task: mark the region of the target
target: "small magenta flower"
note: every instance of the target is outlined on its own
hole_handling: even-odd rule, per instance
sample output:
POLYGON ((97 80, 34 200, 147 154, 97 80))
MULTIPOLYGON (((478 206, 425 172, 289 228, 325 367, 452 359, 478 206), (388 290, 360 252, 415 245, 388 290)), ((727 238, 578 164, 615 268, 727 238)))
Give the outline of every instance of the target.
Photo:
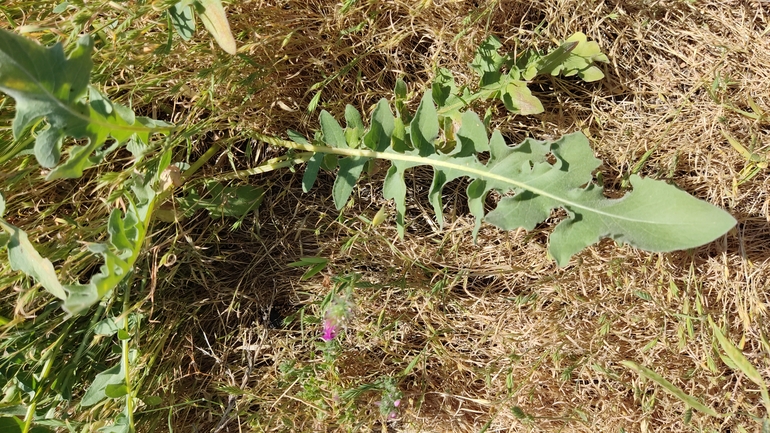
POLYGON ((333 340, 336 336, 338 332, 338 327, 335 320, 331 318, 326 318, 323 323, 323 330, 322 339, 326 342, 333 340))
POLYGON ((379 408, 381 414, 388 420, 396 419, 398 416, 398 409, 401 403, 402 394, 398 389, 395 380, 392 378, 388 377, 379 379, 378 387, 381 389, 381 400, 375 403, 379 408))
POLYGON ((325 311, 321 337, 324 342, 329 342, 335 339, 340 333, 340 329, 352 315, 353 309, 353 301, 349 292, 344 294, 335 294, 326 307, 325 311))

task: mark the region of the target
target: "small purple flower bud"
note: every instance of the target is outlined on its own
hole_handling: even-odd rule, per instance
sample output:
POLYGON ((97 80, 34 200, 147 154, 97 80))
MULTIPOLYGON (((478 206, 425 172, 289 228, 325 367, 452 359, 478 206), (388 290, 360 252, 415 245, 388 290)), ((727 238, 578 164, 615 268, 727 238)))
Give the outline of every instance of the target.
POLYGON ((324 320, 323 326, 323 330, 322 339, 327 342, 331 341, 336 337, 337 333, 337 327, 336 322, 332 319, 328 318, 324 320))
POLYGON ((400 403, 400 399, 398 399, 394 401, 393 404, 394 407, 399 407, 400 403))

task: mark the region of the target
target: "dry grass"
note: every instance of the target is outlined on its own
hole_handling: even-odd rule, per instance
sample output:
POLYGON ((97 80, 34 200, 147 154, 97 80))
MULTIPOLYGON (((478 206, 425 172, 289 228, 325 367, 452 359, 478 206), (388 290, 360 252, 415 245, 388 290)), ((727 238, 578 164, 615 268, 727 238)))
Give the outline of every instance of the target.
MULTIPOLYGON (((112 50, 100 52, 106 86, 153 114, 184 124, 205 121, 204 132, 191 136, 191 160, 218 139, 227 149, 203 171, 206 177, 254 166, 279 153, 247 138, 251 129, 278 135, 290 128, 312 136, 318 115, 305 110, 318 89, 322 91, 319 106, 339 117, 348 102, 364 112, 381 97, 391 99, 396 78, 407 80, 414 104, 438 67, 450 68, 461 83, 473 83, 467 66, 478 43, 488 34, 496 34, 510 51, 534 45, 544 49, 580 30, 596 41, 611 60, 600 83, 588 84, 562 79, 540 79, 533 87, 547 111, 524 119, 497 108, 494 125, 513 140, 553 137, 583 129, 603 163, 605 186, 618 189, 631 170, 673 182, 690 193, 727 209, 740 221, 737 229, 718 241, 689 253, 651 254, 605 241, 581 253, 563 270, 545 256, 550 224, 529 233, 506 233, 485 225, 475 246, 462 184, 453 182, 446 190, 447 226, 439 231, 425 197, 431 181, 431 171, 415 171, 408 180, 407 238, 399 241, 392 218, 374 229, 358 217, 371 218, 383 204, 380 174, 359 185, 353 206, 337 213, 330 199, 332 175, 322 175, 314 192, 301 193, 301 171, 275 173, 243 180, 269 189, 258 215, 246 218, 237 230, 202 213, 179 225, 157 225, 147 260, 154 294, 142 308, 150 317, 149 342, 168 337, 143 389, 163 395, 165 405, 180 404, 169 417, 175 431, 482 431, 669 432, 758 430, 749 414, 764 415, 756 385, 721 362, 706 317, 712 315, 770 384, 770 182, 767 169, 744 181, 748 161, 729 145, 723 131, 767 159, 770 140, 770 114, 752 119, 750 101, 770 113, 770 5, 761 1, 579 1, 575 0, 495 1, 353 1, 346 12, 339 1, 237 1, 227 8, 240 48, 238 57, 225 57, 200 30, 191 44, 176 42, 169 56, 160 57, 135 46, 129 61, 153 80, 144 80, 120 61, 111 69, 112 50), (322 276, 301 282, 302 271, 285 265, 306 256, 329 257, 327 276, 357 273, 369 286, 355 289, 356 310, 330 361, 318 343, 320 303, 332 288, 322 276), (687 423, 685 404, 618 364, 625 359, 647 366, 727 417, 720 420, 695 412, 687 423), (351 404, 340 403, 334 396, 385 376, 395 377, 403 396, 397 419, 384 421, 375 405, 379 394, 365 391, 351 404), (293 376, 280 368, 290 363, 313 374, 293 376), (177 258, 171 267, 158 263, 165 253, 177 258), (510 409, 515 406, 531 417, 521 420, 510 409)), ((150 29, 137 40, 152 48, 164 42, 165 33, 150 29)))

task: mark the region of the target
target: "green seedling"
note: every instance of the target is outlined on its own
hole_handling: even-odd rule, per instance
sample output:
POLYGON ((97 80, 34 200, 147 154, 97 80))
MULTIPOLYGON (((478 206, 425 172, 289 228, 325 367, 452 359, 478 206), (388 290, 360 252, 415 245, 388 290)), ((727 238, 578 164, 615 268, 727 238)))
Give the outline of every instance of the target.
POLYGON ((746 164, 739 174, 734 184, 734 190, 738 186, 746 182, 754 177, 763 170, 768 169, 768 160, 766 155, 762 155, 753 149, 748 149, 744 146, 736 139, 725 131, 723 129, 721 133, 731 146, 746 160, 746 164))

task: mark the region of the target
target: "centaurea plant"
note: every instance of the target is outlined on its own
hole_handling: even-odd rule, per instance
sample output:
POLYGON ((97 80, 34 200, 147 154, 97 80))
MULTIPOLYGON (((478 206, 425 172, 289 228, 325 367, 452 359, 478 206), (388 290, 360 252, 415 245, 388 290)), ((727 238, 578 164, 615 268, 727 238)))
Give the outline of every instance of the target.
POLYGON ((322 334, 321 337, 323 341, 330 342, 336 338, 339 334, 340 328, 352 314, 354 303, 352 299, 352 291, 353 283, 349 281, 342 293, 332 293, 331 298, 328 302, 325 309, 322 334))

